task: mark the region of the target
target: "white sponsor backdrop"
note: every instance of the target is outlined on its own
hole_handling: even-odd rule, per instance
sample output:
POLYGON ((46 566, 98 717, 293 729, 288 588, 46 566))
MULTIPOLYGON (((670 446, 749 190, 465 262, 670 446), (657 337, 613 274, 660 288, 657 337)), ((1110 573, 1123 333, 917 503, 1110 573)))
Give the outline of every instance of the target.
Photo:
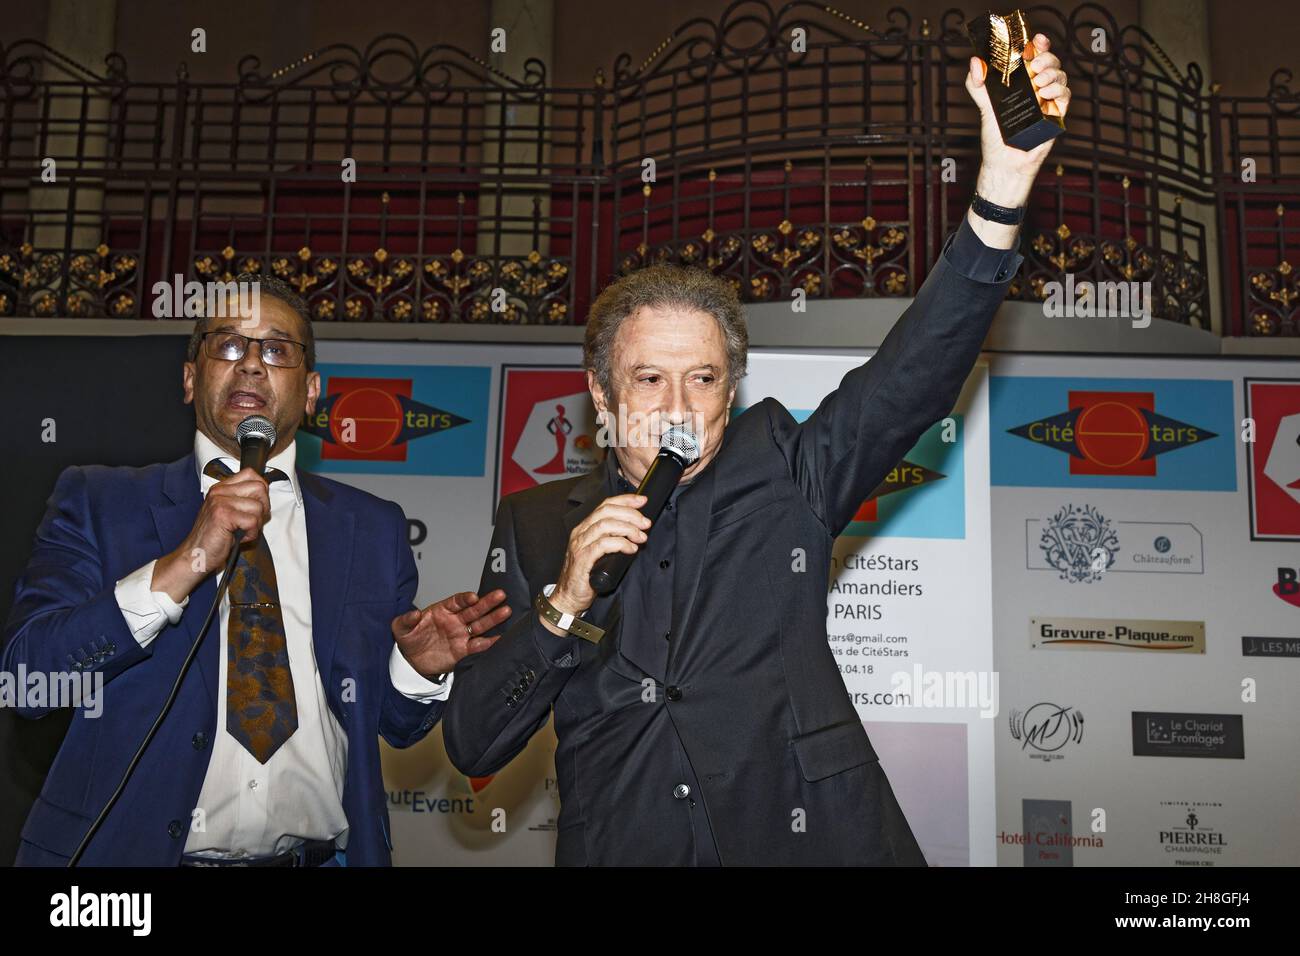
MULTIPOLYGON (((1040 449, 1021 437, 1002 438, 1011 454, 1006 475, 1024 467, 1037 485, 992 484, 995 663, 1001 674, 1002 710, 997 736, 999 865, 1062 865, 1069 857, 1049 836, 1060 829, 1060 811, 1072 819, 1074 865, 1275 865, 1300 863, 1300 828, 1295 811, 1300 775, 1296 728, 1300 712, 1300 658, 1243 656, 1243 636, 1300 637, 1300 609, 1272 594, 1279 566, 1300 566, 1300 543, 1251 540, 1246 450, 1241 438, 1244 378, 1300 378, 1300 363, 1022 356, 996 359, 994 377, 1056 380, 1062 398, 1070 389, 1152 394, 1156 413, 1215 432, 1217 437, 1154 455, 1155 474, 1107 481, 1069 474, 1064 453, 1040 449), (1134 712, 1240 717, 1244 757, 1134 755, 1134 712), (1082 618, 1109 625, 1126 622, 1204 622, 1204 653, 1102 644, 1043 646, 1030 621, 1082 618), (1093 545, 1073 565, 1043 547, 1042 530, 1059 537, 1064 517, 1076 519, 1062 539, 1090 542, 1099 525, 1114 563, 1093 574, 1093 545), (1060 802, 1046 820, 1026 820, 1025 800, 1060 802), (1041 735, 1034 741, 1012 736, 1013 712, 1041 735), (1256 681, 1256 700, 1243 701, 1243 681, 1256 681), (1082 715, 1081 733, 1074 734, 1074 714, 1082 715)), ((1067 411, 1048 388, 1007 391, 1005 409, 992 432, 1067 411)))
MULTIPOLYGON (((1278 566, 1300 565, 1296 541, 1252 541, 1246 456, 1237 430, 1213 425, 1244 417, 1243 378, 1300 378, 1295 363, 1036 357, 994 358, 971 374, 945 436, 940 425, 927 434, 838 543, 828 598, 828 631, 848 688, 929 862, 938 865, 1272 864, 1300 861, 1300 827, 1293 817, 1300 758, 1292 736, 1300 710, 1295 657, 1242 657, 1242 636, 1300 637, 1300 609, 1272 594, 1278 566), (1070 475, 1066 453, 1008 433, 1008 428, 1069 412, 1068 391, 1152 392, 1160 428, 1170 419, 1216 432, 1218 447, 1174 448, 1156 456, 1157 473, 1118 480, 1070 475), (1032 647, 1029 622, 1033 619, 1205 622, 1205 653, 1106 646, 1032 647), (1245 757, 1134 756, 1132 713, 1241 715, 1245 757), (1039 547, 1045 528, 1066 542, 1080 527, 1059 531, 1061 509, 1119 541, 1104 571, 1073 567, 1039 547), (1169 489, 1187 459, 1199 475, 1209 450, 1230 460, 1230 490, 1169 489), (1144 383, 1163 379, 1226 382, 1210 396, 1188 385, 1175 401, 1144 383), (1230 394, 1233 407, 1198 415, 1194 405, 1230 394), (1245 678, 1257 681, 1257 701, 1241 701, 1245 678), (1031 383, 1024 395, 998 384, 1015 378, 1031 383), (1094 833, 1095 809, 1104 810, 1105 833, 1094 833)), ((321 342, 320 363, 327 374, 363 377, 410 367, 415 400, 467 417, 449 398, 422 393, 439 366, 487 369, 486 428, 481 467, 465 468, 463 447, 453 474, 403 474, 401 464, 326 473, 399 503, 425 536, 415 546, 422 604, 477 586, 495 509, 504 367, 577 368, 578 347, 321 342)), ((516 760, 490 780, 467 780, 447 762, 439 729, 408 751, 383 750, 398 865, 547 865, 552 861, 558 800, 553 772, 554 737, 548 725, 516 760)), ((801 419, 864 355, 754 352, 736 404, 743 408, 771 394, 801 419)), ((541 399, 512 404, 524 432, 501 453, 541 464, 555 452, 555 434, 544 430, 571 385, 541 399)), ((1106 396, 1090 395, 1089 455, 1132 438, 1108 428, 1106 396)), ((412 439, 425 472, 441 433, 412 439)), ((567 407, 576 439, 587 416, 567 407)), ((1227 480, 1218 472, 1187 485, 1227 480)))
MULTIPOLYGON (((459 591, 476 590, 492 533, 502 365, 578 365, 582 355, 577 347, 519 347, 366 343, 321 341, 317 361, 325 376, 371 375, 375 367, 394 367, 394 378, 404 368, 415 377, 414 397, 437 407, 453 403, 422 397, 418 384, 421 367, 465 366, 492 370, 485 398, 487 434, 476 475, 333 473, 325 462, 321 472, 400 504, 409 520, 423 526, 425 538, 413 547, 420 578, 417 602, 422 606, 459 591)), ((554 736, 549 724, 507 768, 488 781, 470 781, 452 767, 445 754, 439 726, 416 746, 398 751, 381 742, 385 783, 388 793, 396 865, 552 865, 554 854, 553 822, 558 813, 553 764, 554 736), (505 826, 493 828, 493 810, 505 826)), ((411 443, 436 442, 440 436, 434 434, 411 443)))

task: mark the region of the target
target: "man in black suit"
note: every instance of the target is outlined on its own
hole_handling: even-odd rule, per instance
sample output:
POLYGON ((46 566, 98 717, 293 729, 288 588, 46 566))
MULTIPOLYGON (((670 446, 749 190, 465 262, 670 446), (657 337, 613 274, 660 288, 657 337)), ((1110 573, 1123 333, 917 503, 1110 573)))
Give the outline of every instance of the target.
MULTIPOLYGON (((480 591, 505 589, 513 623, 494 647, 461 661, 444 719, 444 737, 452 762, 467 775, 492 774, 518 753, 555 710, 560 808, 557 851, 559 864, 919 864, 925 862, 843 684, 826 639, 826 595, 833 541, 865 499, 928 427, 952 410, 1020 258, 1014 249, 1017 226, 998 222, 1022 207, 1050 143, 1027 153, 1004 146, 992 115, 980 60, 972 60, 967 87, 981 111, 982 161, 973 205, 910 306, 868 363, 852 371, 803 424, 769 397, 727 424, 737 382, 744 373, 747 341, 740 303, 728 284, 704 271, 658 265, 621 278, 592 303, 584 353, 590 391, 602 421, 618 438, 604 464, 588 475, 543 485, 502 500, 480 591), (685 473, 652 531, 635 490, 657 453, 663 428, 687 422, 701 440, 701 456, 685 473), (598 598, 587 582, 594 561, 615 551, 640 554, 616 591, 598 598)), ((1069 96, 1059 63, 1040 34, 1031 66, 1040 95, 1065 113, 1069 96)))

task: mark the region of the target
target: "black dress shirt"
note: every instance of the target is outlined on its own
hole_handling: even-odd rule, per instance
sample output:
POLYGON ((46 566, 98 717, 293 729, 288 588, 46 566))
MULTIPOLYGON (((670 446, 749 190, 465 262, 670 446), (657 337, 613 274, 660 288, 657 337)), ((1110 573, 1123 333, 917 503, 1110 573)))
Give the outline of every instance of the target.
MULTIPOLYGON (((624 621, 620 636, 621 644, 637 660, 650 666, 655 682, 654 693, 661 696, 674 693, 675 689, 664 686, 672 637, 670 630, 673 599, 673 564, 676 548, 677 524, 677 500, 692 487, 689 482, 674 488, 663 511, 649 530, 647 542, 641 547, 619 587, 624 621)), ((719 860, 703 803, 698 799, 699 785, 679 735, 674 727, 668 737, 672 743, 679 780, 663 799, 673 801, 688 818, 693 841, 692 851, 696 866, 718 866, 719 860)), ((613 450, 607 453, 605 464, 605 496, 635 493, 636 489, 620 472, 613 450)))

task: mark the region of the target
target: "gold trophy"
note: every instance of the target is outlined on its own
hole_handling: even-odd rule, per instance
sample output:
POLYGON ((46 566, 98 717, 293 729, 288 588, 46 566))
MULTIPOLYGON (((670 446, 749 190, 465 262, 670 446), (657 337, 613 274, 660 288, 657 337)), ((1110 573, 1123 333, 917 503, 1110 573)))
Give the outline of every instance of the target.
POLYGON ((1033 84, 1028 62, 1034 57, 1032 48, 1026 60, 1026 48, 1032 44, 1032 33, 1021 10, 1017 10, 1005 17, 991 13, 971 19, 965 26, 976 53, 987 65, 985 83, 1004 142, 1014 148, 1029 150, 1063 133, 1065 124, 1054 102, 1041 101, 1033 84))

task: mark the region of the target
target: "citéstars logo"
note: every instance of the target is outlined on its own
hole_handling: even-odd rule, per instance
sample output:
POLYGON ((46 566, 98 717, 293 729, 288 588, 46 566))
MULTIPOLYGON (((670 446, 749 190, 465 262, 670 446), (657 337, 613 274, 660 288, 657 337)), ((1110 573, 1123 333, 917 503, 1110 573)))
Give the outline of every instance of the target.
POLYGON ((1158 414, 1154 408, 1154 392, 1103 392, 1070 391, 1068 399, 1069 410, 1008 429, 1011 433, 1046 447, 1069 454, 1069 474, 1112 474, 1156 476, 1158 456, 1217 437, 1215 433, 1196 425, 1158 414))
POLYGON ((1065 379, 994 376, 991 380, 991 476, 994 485, 1062 487, 1106 487, 1236 491, 1236 471, 1231 439, 1233 410, 1230 381, 1065 379), (1025 409, 1042 409, 1027 421, 1025 409))
POLYGON ((481 476, 484 472, 490 369, 466 366, 321 366, 322 394, 312 415, 305 416, 301 431, 320 440, 301 444, 298 462, 308 470, 326 472, 456 476, 481 476))

